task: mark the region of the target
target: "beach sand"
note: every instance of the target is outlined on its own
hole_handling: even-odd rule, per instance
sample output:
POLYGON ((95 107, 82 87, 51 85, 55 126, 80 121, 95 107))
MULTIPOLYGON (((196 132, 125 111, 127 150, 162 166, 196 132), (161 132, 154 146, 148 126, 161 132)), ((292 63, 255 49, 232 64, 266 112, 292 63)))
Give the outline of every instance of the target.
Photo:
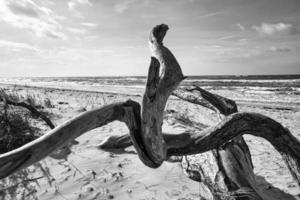
MULTIPOLYGON (((79 143, 72 146, 71 151, 66 160, 48 157, 39 163, 48 170, 47 176, 39 170, 33 170, 37 167, 32 165, 32 172, 30 178, 45 176, 39 180, 37 185, 34 181, 30 185, 35 188, 31 195, 41 200, 48 200, 53 199, 57 200, 92 199, 117 199, 121 200, 131 199, 156 200, 171 199, 186 200, 199 199, 199 183, 186 177, 181 167, 181 163, 166 162, 157 169, 152 169, 143 165, 132 147, 123 152, 111 153, 100 150, 97 145, 110 135, 121 135, 129 133, 126 127, 122 122, 114 122, 86 133, 76 139, 79 143)), ((5 88, 9 91, 16 91, 21 94, 26 93, 34 94, 41 99, 48 98, 53 102, 54 108, 46 108, 52 115, 51 119, 57 126, 82 112, 110 103, 123 101, 131 99, 141 102, 141 95, 93 92, 76 90, 35 87, 16 86, 2 84, 0 88, 5 88)), ((272 199, 282 199, 287 200, 300 199, 300 189, 292 178, 286 166, 280 156, 267 141, 247 134, 245 138, 250 149, 255 167, 254 171, 261 190, 272 199)), ((255 112, 264 114, 278 121, 288 128, 300 140, 300 104, 268 103, 260 101, 237 101, 240 112, 255 112)), ((180 114, 202 124, 212 126, 216 124, 218 120, 214 113, 206 109, 180 100, 172 97, 166 106, 166 110, 174 110, 180 114)), ((170 120, 165 120, 163 128, 169 132, 177 133, 185 130, 185 127, 170 120)), ((232 94, 224 92, 213 91, 231 99, 232 94)), ((8 176, 6 186, 10 188, 10 181, 8 176)), ((42 128, 45 132, 50 129, 45 126, 42 128)), ((22 191, 24 187, 21 183, 18 187, 22 191)))

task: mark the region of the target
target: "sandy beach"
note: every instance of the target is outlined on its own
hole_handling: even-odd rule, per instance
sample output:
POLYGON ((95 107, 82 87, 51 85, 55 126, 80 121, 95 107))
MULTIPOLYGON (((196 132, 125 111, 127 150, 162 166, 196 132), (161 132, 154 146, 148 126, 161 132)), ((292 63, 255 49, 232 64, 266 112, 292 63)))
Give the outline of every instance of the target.
MULTIPOLYGON (((137 156, 133 147, 129 147, 123 152, 106 152, 96 147, 107 137, 113 135, 122 135, 128 133, 127 127, 122 122, 114 122, 89 132, 75 139, 79 142, 71 147, 71 153, 56 157, 56 159, 49 157, 40 162, 40 166, 31 166, 28 178, 42 177, 35 182, 30 182, 25 188, 22 184, 18 186, 19 195, 24 191, 34 191, 28 197, 35 197, 40 200, 60 199, 64 200, 83 199, 147 199, 151 200, 172 199, 188 200, 199 199, 199 183, 187 178, 182 169, 180 162, 166 162, 156 170, 144 166, 137 156), (41 169, 41 167, 48 170, 45 174, 41 169)), ((2 84, 0 87, 9 92, 17 92, 21 94, 31 94, 40 99, 49 98, 53 104, 53 108, 45 108, 51 115, 51 120, 58 125, 85 111, 110 103, 123 101, 131 99, 141 102, 141 94, 130 92, 126 94, 111 93, 96 91, 91 91, 69 89, 25 86, 19 85, 2 84)), ((281 157, 267 141, 247 134, 245 138, 249 146, 254 164, 254 171, 261 190, 272 199, 280 199, 289 200, 300 199, 300 189, 292 178, 281 157)), ((300 140, 300 106, 298 101, 289 104, 275 101, 269 102, 257 100, 253 101, 249 100, 237 100, 239 112, 257 112, 271 117, 290 129, 294 135, 300 140)), ((166 106, 166 110, 175 110, 178 115, 185 116, 206 126, 211 126, 217 124, 217 118, 213 112, 206 109, 172 97, 166 106)), ((172 117, 165 117, 163 129, 175 134, 188 129, 181 124, 173 121, 172 117)), ((233 90, 229 92, 215 90, 211 91, 232 99, 233 90)), ((9 177, 5 179, 7 188, 15 184, 9 177)), ((45 132, 49 131, 48 127, 41 123, 36 123, 45 132)), ((265 98, 260 94, 261 99, 265 98)), ((6 192, 5 188, 1 189, 6 192)))

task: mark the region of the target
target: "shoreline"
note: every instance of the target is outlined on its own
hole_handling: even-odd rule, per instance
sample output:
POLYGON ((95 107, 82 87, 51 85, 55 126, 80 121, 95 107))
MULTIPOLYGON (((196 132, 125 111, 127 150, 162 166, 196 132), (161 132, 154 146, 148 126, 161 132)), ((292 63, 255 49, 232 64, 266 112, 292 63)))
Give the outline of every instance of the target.
MULTIPOLYGON (((102 91, 90 89, 82 88, 77 89, 73 88, 63 87, 39 86, 35 86, 18 84, 4 83, 0 83, 0 87, 17 88, 21 90, 25 88, 33 90, 37 90, 64 91, 81 93, 82 92, 91 94, 106 95, 118 95, 126 97, 142 98, 142 93, 143 91, 139 94, 133 93, 135 92, 130 92, 126 94, 124 92, 112 91, 110 92, 106 91, 102 91)), ((241 99, 237 99, 231 98, 239 105, 255 106, 264 107, 269 107, 277 109, 291 109, 300 110, 300 101, 298 102, 273 101, 265 100, 264 101, 260 100, 255 100, 251 99, 249 100, 241 99)), ((216 93, 214 89, 208 90, 214 93, 218 94, 218 90, 217 91, 216 93)), ((177 100, 177 97, 171 96, 170 99, 175 100, 177 100)), ((226 89, 222 88, 219 91, 226 91, 226 89)), ((117 86, 113 86, 116 87, 117 89, 117 86)))
POLYGON ((43 89, 56 90, 61 91, 78 92, 84 92, 98 94, 104 94, 111 95, 109 94, 115 95, 130 96, 134 96, 139 97, 142 95, 136 94, 127 94, 115 92, 98 91, 92 90, 86 90, 82 89, 66 88, 53 87, 41 86, 32 86, 19 84, 1 83, 0 84, 0 89, 1 87, 1 86, 12 87, 18 88, 16 87, 24 88, 37 89, 41 90, 43 89))

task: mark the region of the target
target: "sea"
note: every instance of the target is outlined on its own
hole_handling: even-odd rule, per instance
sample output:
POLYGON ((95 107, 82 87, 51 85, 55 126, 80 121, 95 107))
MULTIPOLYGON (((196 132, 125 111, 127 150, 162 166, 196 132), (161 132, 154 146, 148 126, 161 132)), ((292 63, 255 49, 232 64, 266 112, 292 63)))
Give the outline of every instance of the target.
MULTIPOLYGON (((277 103, 284 104, 288 103, 293 105, 300 106, 300 74, 298 75, 251 75, 235 76, 231 75, 209 76, 188 76, 180 85, 180 87, 184 87, 196 85, 213 92, 240 102, 248 102, 246 101, 265 103, 277 103)), ((96 77, 0 77, 0 84, 21 85, 31 87, 38 87, 62 89, 87 91, 98 92, 112 93, 132 95, 142 95, 147 80, 145 76, 105 76, 101 77, 96 77)))

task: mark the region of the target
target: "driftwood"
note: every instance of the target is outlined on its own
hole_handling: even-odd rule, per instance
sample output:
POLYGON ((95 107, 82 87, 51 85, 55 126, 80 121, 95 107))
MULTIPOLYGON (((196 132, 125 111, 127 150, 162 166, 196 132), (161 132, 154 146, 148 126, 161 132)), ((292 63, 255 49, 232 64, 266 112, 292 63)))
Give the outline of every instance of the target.
MULTIPOLYGON (((249 148, 242 136, 238 136, 226 144, 221 146, 214 150, 203 153, 183 157, 182 166, 188 177, 201 183, 202 191, 206 191, 206 194, 202 194, 203 198, 218 199, 223 199, 231 196, 231 199, 238 199, 242 197, 245 199, 262 199, 256 184, 255 177, 253 170, 253 165, 249 148)), ((199 102, 206 102, 210 105, 224 117, 237 112, 237 106, 234 101, 209 92, 199 87, 196 86, 186 90, 194 95, 194 91, 199 92, 197 98, 193 98, 192 102, 188 98, 184 100, 201 105, 199 102)))
POLYGON ((142 116, 139 103, 130 100, 124 103, 114 104, 109 105, 82 114, 69 121, 64 124, 57 127, 40 138, 13 151, 0 155, 0 179, 16 171, 37 162, 47 156, 56 149, 61 148, 80 135, 90 130, 104 125, 112 121, 117 120, 125 122, 129 128, 133 143, 142 162, 146 165, 154 168, 160 166, 166 155, 166 146, 162 137, 161 128, 163 112, 167 99, 180 82, 184 78, 179 65, 175 58, 167 48, 163 46, 162 41, 168 29, 168 25, 158 25, 151 32, 149 40, 149 44, 152 54, 147 83, 146 90, 143 100, 142 116))
MULTIPOLYGON (((143 98, 142 109, 139 103, 131 100, 124 102, 107 105, 100 108, 85 112, 57 127, 38 139, 19 148, 1 155, 0 156, 0 178, 4 178, 20 169, 27 167, 51 154, 55 150, 64 146, 77 137, 86 132, 115 120, 125 122, 129 129, 130 139, 125 137, 126 144, 132 143, 137 151, 139 157, 144 164, 153 168, 159 167, 164 160, 173 155, 183 156, 202 153, 219 148, 235 138, 244 134, 250 134, 264 138, 268 140, 282 156, 287 164, 292 175, 300 187, 300 142, 285 128, 279 123, 266 116, 254 113, 238 113, 227 116, 217 126, 209 128, 199 132, 185 132, 177 135, 163 134, 161 128, 164 108, 168 98, 184 78, 179 65, 172 53, 164 46, 162 42, 168 28, 165 24, 154 27, 150 35, 149 42, 150 49, 152 54, 145 94, 143 98)), ((232 182, 237 179, 237 185, 242 188, 244 183, 246 184, 248 180, 244 182, 239 180, 247 179, 247 177, 231 177, 239 173, 225 173, 232 178, 232 182)), ((245 189, 241 189, 239 194, 248 192, 251 185, 245 189)), ((253 198, 248 195, 247 199, 260 199, 254 195, 253 198)), ((247 166, 252 170, 252 163, 248 162, 247 166)), ((211 103, 217 99, 209 99, 211 103)), ((234 107, 229 107, 231 113, 234 107)), ((236 190, 231 195, 234 197, 236 190)), ((207 95, 202 91, 203 96, 207 95)), ((217 103, 212 105, 216 107, 217 103)))
MULTIPOLYGON (((231 141, 211 151, 196 155, 184 156, 182 160, 182 166, 188 177, 201 183, 202 191, 201 196, 205 199, 222 199, 231 196, 231 199, 237 199, 242 197, 245 199, 263 199, 257 188, 253 170, 253 166, 249 149, 242 136, 238 136, 231 141)), ((200 105, 226 116, 231 114, 237 112, 237 107, 235 102, 231 100, 209 92, 196 86, 189 89, 180 89, 173 92, 173 95, 181 99, 195 104, 200 105), (196 94, 192 91, 197 91, 201 93, 196 94)), ((99 148, 110 152, 113 149, 124 149, 131 145, 131 143, 129 135, 123 135, 121 136, 110 136, 99 145, 99 148)), ((168 147, 175 146, 181 141, 171 142, 169 142, 168 134, 164 134, 168 147)))

